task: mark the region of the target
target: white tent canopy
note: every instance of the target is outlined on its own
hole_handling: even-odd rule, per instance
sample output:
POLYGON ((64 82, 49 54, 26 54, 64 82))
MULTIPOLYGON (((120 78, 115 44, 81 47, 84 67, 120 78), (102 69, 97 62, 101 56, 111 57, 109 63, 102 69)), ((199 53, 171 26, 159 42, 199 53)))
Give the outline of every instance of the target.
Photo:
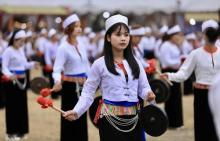
POLYGON ((190 11, 191 12, 199 12, 214 11, 218 11, 220 8, 220 0, 180 0, 177 2, 178 0, 0 0, 0 6, 16 6, 45 7, 67 7, 71 10, 80 13, 92 12, 95 13, 103 11, 107 11, 112 12, 118 10, 118 11, 127 12, 133 12, 138 14, 143 13, 151 13, 157 11, 162 11, 168 13, 170 13, 179 10, 186 12, 190 11))

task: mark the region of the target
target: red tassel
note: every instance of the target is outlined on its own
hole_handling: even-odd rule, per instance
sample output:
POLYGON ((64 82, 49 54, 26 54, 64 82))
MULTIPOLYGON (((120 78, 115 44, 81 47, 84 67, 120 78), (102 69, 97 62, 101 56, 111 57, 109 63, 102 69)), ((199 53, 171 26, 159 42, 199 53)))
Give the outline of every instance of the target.
POLYGON ((93 121, 96 125, 98 121, 99 120, 101 111, 101 107, 104 101, 105 100, 100 100, 99 103, 99 105, 96 112, 95 117, 93 121))

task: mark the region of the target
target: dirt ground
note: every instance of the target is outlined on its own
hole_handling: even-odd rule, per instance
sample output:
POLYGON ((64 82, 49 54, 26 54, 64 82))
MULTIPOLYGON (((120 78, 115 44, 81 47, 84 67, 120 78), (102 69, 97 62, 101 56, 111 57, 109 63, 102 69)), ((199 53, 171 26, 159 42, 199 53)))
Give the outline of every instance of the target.
MULTIPOLYGON (((39 105, 36 102, 37 95, 33 94, 29 89, 28 93, 29 119, 30 132, 26 141, 59 141, 60 135, 60 114, 57 112, 51 109, 41 109, 39 105)), ((194 139, 193 124, 193 97, 192 95, 190 96, 183 96, 183 100, 184 122, 184 127, 183 129, 175 130, 167 130, 167 132, 161 136, 159 137, 153 137, 147 136, 147 140, 150 141, 193 141, 194 139)), ((0 109, 0 141, 4 141, 5 139, 5 109, 0 109)), ((91 123, 89 119, 88 121, 89 133, 89 141, 99 141, 99 138, 98 131, 91 123)), ((60 99, 59 99, 53 102, 55 106, 60 107, 60 99)), ((38 76, 38 72, 34 72, 34 75, 38 76)), ((158 105, 162 108, 163 108, 163 105, 158 105)))

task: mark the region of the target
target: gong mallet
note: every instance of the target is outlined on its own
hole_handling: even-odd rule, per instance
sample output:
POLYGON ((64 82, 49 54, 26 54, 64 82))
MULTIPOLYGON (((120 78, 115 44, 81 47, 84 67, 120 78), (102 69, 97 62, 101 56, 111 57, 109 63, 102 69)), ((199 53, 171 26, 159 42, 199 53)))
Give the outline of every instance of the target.
POLYGON ((55 110, 61 113, 62 114, 66 113, 65 112, 57 107, 53 105, 53 101, 50 99, 48 99, 42 96, 40 96, 37 98, 37 102, 41 105, 41 108, 45 109, 49 107, 50 107, 55 110))

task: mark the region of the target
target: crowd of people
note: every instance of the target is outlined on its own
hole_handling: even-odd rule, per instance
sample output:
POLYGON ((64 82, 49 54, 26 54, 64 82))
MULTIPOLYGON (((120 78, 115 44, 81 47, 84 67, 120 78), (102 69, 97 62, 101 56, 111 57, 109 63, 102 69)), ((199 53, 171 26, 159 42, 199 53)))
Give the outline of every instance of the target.
POLYGON ((147 74, 145 70, 149 65, 146 60, 156 59, 163 74, 160 75, 161 79, 168 79, 174 82, 170 87, 171 93, 169 98, 165 103, 165 111, 169 120, 169 129, 176 129, 183 128, 184 124, 182 104, 182 92, 180 82, 185 82, 185 86, 184 93, 194 93, 194 117, 195 141, 201 141, 206 140, 217 141, 220 136, 219 114, 220 110, 218 105, 219 93, 218 80, 214 81, 214 79, 220 72, 220 30, 218 22, 211 20, 204 21, 200 32, 194 33, 184 34, 184 30, 178 25, 169 26, 165 25, 159 28, 158 32, 153 32, 151 28, 139 24, 129 25, 128 18, 120 14, 109 17, 105 23, 105 29, 95 33, 90 26, 82 29, 80 19, 77 14, 72 14, 63 21, 63 25, 64 33, 53 28, 49 29, 42 28, 39 32, 23 29, 15 29, 6 39, 0 31, 0 50, 1 72, 0 95, 0 107, 5 108, 6 114, 6 140, 12 141, 24 139, 29 132, 28 120, 27 91, 29 87, 30 74, 29 69, 33 68, 38 69, 42 68, 42 75, 48 79, 53 90, 51 98, 58 99, 61 97, 61 109, 65 111, 61 116, 61 130, 60 141, 66 141, 80 139, 80 141, 88 141, 87 115, 86 112, 93 102, 97 89, 100 89, 102 97, 96 117, 98 122, 100 141, 114 140, 119 141, 145 141, 146 139, 138 119, 138 106, 140 99, 150 102, 155 100, 155 96, 149 84, 147 74), (115 119, 120 121, 117 126, 115 119), (192 82, 193 75, 195 77, 192 82))

